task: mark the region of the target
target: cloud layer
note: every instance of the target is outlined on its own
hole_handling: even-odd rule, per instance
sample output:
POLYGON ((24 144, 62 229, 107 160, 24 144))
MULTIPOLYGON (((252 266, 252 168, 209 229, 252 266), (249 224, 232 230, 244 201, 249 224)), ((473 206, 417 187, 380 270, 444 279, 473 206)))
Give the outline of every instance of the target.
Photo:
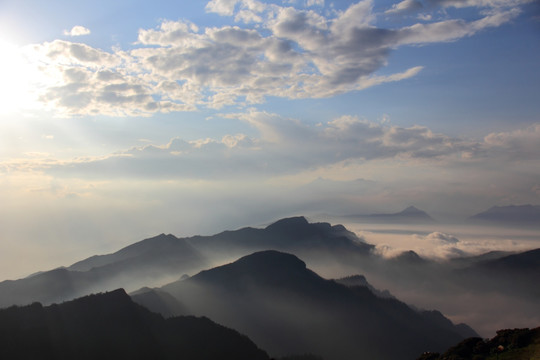
MULTIPOLYGON (((125 116, 148 115, 156 112, 191 111, 201 107, 218 108, 229 105, 243 106, 264 102, 268 96, 292 99, 329 97, 389 82, 400 81, 414 76, 422 70, 421 64, 388 74, 380 72, 387 66, 390 53, 401 46, 453 41, 511 21, 520 13, 520 2, 482 1, 453 2, 449 0, 432 2, 424 5, 417 1, 403 1, 380 13, 375 12, 372 0, 364 0, 338 11, 320 1, 305 2, 306 8, 263 3, 255 0, 212 0, 206 6, 207 11, 231 18, 235 25, 201 28, 192 22, 164 20, 156 29, 140 29, 137 43, 129 50, 115 49, 108 51, 81 43, 59 40, 27 47, 27 55, 48 77, 38 85, 40 92, 39 100, 60 115, 97 115, 125 116), (395 27, 384 26, 384 17, 404 11, 425 11, 426 7, 435 15, 440 8, 464 6, 474 10, 472 20, 439 16, 428 22, 415 22, 395 27)), ((75 36, 88 34, 90 30, 76 25, 66 35, 75 36)))
MULTIPOLYGON (((89 176, 95 178, 128 177, 163 179, 269 179, 332 168, 345 168, 351 164, 368 167, 381 161, 396 161, 402 169, 396 168, 391 170, 399 173, 404 182, 409 172, 405 167, 431 167, 442 171, 440 176, 449 171, 444 181, 470 181, 479 182, 479 175, 503 179, 506 173, 496 174, 501 167, 510 170, 523 181, 540 176, 534 164, 540 156, 540 125, 536 124, 526 128, 504 133, 492 133, 479 140, 466 139, 433 132, 428 128, 420 126, 402 127, 384 123, 373 122, 353 116, 342 116, 320 124, 312 125, 271 113, 251 110, 247 112, 221 115, 236 121, 242 121, 254 129, 256 134, 251 136, 241 133, 225 135, 219 138, 185 139, 175 137, 165 144, 147 144, 119 151, 105 156, 76 158, 69 160, 42 159, 38 156, 22 160, 14 160, 0 164, 5 170, 40 170, 59 175, 83 178, 89 176), (476 172, 468 171, 474 167, 476 172)), ((519 180, 507 183, 524 186, 519 180)), ((539 184, 525 185, 532 189, 539 184)))

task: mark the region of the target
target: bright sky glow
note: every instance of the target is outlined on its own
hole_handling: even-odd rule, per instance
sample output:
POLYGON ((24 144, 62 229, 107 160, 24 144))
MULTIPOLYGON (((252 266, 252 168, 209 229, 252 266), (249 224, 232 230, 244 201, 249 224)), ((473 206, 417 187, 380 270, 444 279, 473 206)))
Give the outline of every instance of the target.
POLYGON ((212 0, 208 2, 138 1, 98 1, 85 3, 68 1, 8 0, 0 3, 0 128, 1 274, 17 276, 74 261, 89 254, 106 252, 156 233, 169 232, 181 236, 252 225, 295 214, 395 212, 412 204, 440 218, 460 219, 495 205, 540 203, 540 18, 536 2, 525 0, 304 1, 212 0), (10 259, 37 259, 47 250, 48 261, 32 267, 10 259))
POLYGON ((0 77, 2 80, 0 83, 0 113, 10 113, 27 107, 32 101, 31 94, 32 90, 30 86, 32 79, 32 75, 35 75, 34 69, 28 65, 27 61, 18 47, 0 38, 0 54, 3 54, 0 58, 0 77))

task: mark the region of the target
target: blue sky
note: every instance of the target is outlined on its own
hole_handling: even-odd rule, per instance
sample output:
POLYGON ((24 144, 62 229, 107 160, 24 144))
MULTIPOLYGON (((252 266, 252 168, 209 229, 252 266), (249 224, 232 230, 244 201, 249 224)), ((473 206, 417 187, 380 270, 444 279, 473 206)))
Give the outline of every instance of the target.
POLYGON ((442 219, 466 217, 494 205, 540 203, 540 20, 537 3, 525 0, 460 0, 348 1, 298 0, 294 1, 220 0, 194 2, 100 1, 93 2, 5 0, 0 3, 0 76, 0 182, 2 253, 0 273, 16 276, 33 270, 8 259, 37 258, 46 251, 48 260, 38 266, 57 266, 93 253, 110 251, 128 243, 162 232, 189 235, 258 224, 293 214, 395 212, 413 204, 442 219))

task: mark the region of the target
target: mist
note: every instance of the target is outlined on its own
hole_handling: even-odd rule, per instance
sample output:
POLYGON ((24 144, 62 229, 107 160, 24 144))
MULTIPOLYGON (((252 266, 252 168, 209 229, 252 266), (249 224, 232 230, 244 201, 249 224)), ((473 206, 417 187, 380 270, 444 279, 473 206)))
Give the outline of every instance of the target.
MULTIPOLYGON (((505 255, 540 248, 540 236, 537 229, 463 224, 372 224, 353 222, 345 218, 341 218, 343 224, 369 244, 375 245, 374 251, 380 258, 359 259, 351 263, 327 262, 308 258, 307 262, 310 267, 327 278, 338 278, 356 273, 364 275, 373 286, 381 290, 387 290, 402 301, 422 309, 438 309, 456 323, 464 322, 471 326, 484 337, 492 337, 499 328, 534 327, 540 323, 540 311, 538 307, 538 294, 527 287, 534 287, 534 282, 520 286, 514 286, 520 278, 513 274, 498 274, 498 278, 467 272, 470 266, 484 260, 483 254, 494 254, 484 259, 496 258, 505 255), (420 260, 404 256, 410 249, 420 256, 420 260)), ((339 217, 332 217, 333 222, 339 222, 339 217)))
MULTIPOLYGON (((41 301, 46 304, 69 299, 86 294, 123 287, 130 292, 143 287, 156 288, 175 281, 185 275, 192 276, 204 270, 229 263, 257 251, 272 249, 294 254, 306 263, 308 267, 326 279, 336 279, 355 274, 364 275, 369 283, 379 290, 387 290, 396 298, 418 309, 440 311, 456 323, 465 322, 483 336, 489 337, 502 327, 532 327, 540 323, 540 312, 537 308, 539 292, 534 288, 536 272, 511 268, 508 273, 484 266, 491 260, 496 260, 510 254, 540 247, 535 230, 525 229, 435 223, 427 225, 403 224, 398 225, 355 223, 346 218, 334 218, 328 223, 313 223, 318 216, 311 216, 311 225, 302 217, 284 219, 266 226, 252 227, 206 235, 179 237, 164 234, 150 238, 105 256, 94 256, 54 272, 39 274, 27 279, 2 283, 2 291, 7 291, 3 306, 41 301), (334 225, 341 222, 347 226, 334 225)), ((199 303, 192 299, 189 303, 199 303)))

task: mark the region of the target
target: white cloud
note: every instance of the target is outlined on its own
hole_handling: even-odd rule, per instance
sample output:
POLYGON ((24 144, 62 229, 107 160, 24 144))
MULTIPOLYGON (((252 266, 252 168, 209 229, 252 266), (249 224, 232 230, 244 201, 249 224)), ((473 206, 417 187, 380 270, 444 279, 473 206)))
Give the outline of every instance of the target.
POLYGON ((212 0, 207 3, 206 8, 207 12, 213 12, 222 15, 230 16, 233 15, 236 4, 241 1, 239 0, 212 0))
POLYGON ((64 35, 69 36, 75 37, 76 36, 81 36, 88 35, 92 32, 89 29, 83 26, 77 25, 78 26, 74 26, 71 30, 64 30, 64 35))
MULTIPOLYGON (((363 0, 350 6, 343 11, 334 11, 323 14, 315 9, 300 9, 264 3, 254 0, 211 0, 206 7, 207 11, 230 17, 235 21, 255 25, 251 28, 232 26, 211 27, 200 29, 196 24, 186 21, 163 21, 157 28, 140 30, 137 42, 131 51, 116 49, 106 51, 84 44, 58 40, 27 48, 37 66, 49 78, 37 88, 42 89, 41 100, 46 106, 62 115, 94 115, 131 116, 148 115, 156 112, 193 111, 200 107, 219 108, 229 105, 247 106, 265 101, 270 96, 293 99, 329 97, 386 83, 401 81, 413 77, 422 70, 420 65, 383 75, 378 72, 388 64, 390 53, 400 46, 453 41, 472 35, 487 28, 499 26, 515 18, 520 12, 518 0, 504 7, 497 1, 467 2, 479 8, 477 20, 469 21, 459 18, 450 18, 425 24, 414 24, 395 29, 377 25, 378 14, 374 12, 372 0, 363 0)), ((406 0, 395 5, 390 11, 400 11, 419 7, 413 0, 406 0)), ((311 1, 308 5, 323 5, 322 1, 311 1)), ((441 2, 438 6, 452 6, 448 3, 441 2)))
POLYGON ((426 240, 430 241, 431 242, 438 242, 444 244, 455 244, 459 242, 458 238, 454 236, 440 232, 432 232, 426 236, 426 240))

